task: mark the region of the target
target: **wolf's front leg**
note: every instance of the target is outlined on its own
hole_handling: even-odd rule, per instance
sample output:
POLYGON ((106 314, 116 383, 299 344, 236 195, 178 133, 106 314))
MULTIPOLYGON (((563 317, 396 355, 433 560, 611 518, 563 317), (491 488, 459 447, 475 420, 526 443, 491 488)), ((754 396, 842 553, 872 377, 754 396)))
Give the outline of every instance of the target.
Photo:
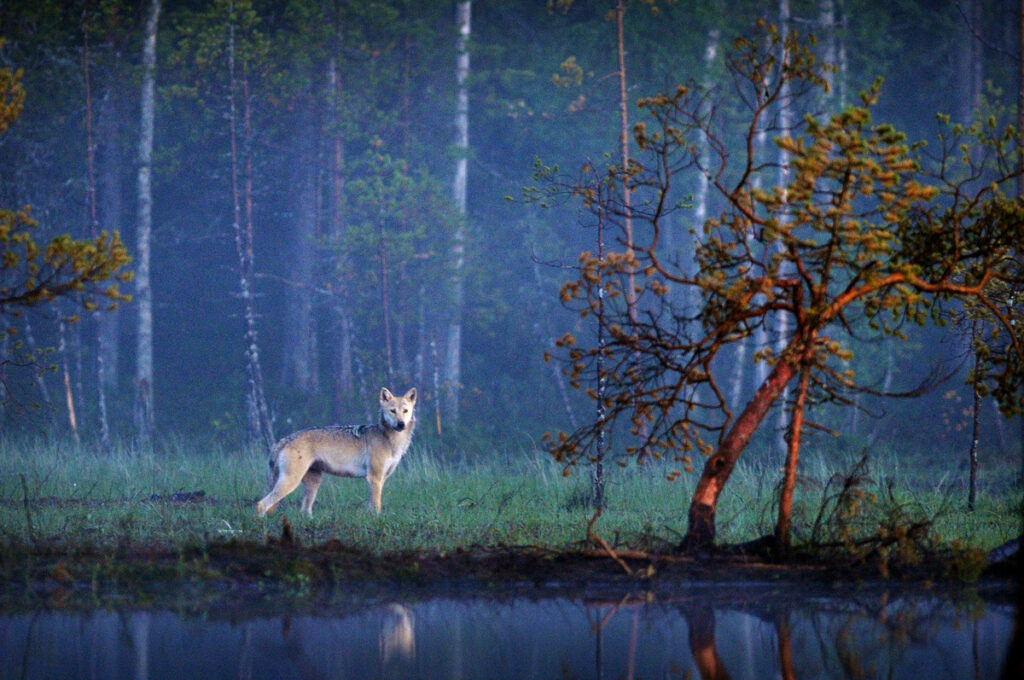
POLYGON ((382 475, 378 477, 371 472, 367 475, 367 479, 370 489, 370 495, 368 501, 369 506, 378 516, 381 512, 382 506, 382 489, 384 480, 382 475))

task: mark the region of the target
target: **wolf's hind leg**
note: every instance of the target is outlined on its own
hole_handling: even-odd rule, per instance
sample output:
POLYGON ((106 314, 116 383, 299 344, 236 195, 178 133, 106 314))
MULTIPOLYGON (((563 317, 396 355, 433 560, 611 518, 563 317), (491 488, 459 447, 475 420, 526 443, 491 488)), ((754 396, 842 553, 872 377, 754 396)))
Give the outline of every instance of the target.
POLYGON ((278 503, 297 488, 312 461, 291 461, 291 463, 279 465, 278 475, 272 490, 264 498, 260 500, 257 506, 257 515, 262 516, 268 513, 272 513, 278 503))
POLYGON ((314 503, 323 477, 322 473, 311 469, 303 476, 302 481, 304 489, 302 504, 302 509, 310 517, 312 517, 312 507, 314 503))

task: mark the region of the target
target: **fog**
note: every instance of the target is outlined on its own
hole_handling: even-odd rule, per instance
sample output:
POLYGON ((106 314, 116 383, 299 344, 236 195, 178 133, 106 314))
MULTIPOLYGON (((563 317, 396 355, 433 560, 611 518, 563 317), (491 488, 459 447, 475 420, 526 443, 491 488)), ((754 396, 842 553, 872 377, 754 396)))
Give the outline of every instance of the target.
MULTIPOLYGON (((544 431, 567 430, 594 417, 593 403, 543 358, 562 334, 594 332, 558 299, 583 250, 596 250, 594 229, 572 200, 545 206, 524 199, 524 187, 544 187, 534 175, 536 161, 572 176, 586 162, 603 168, 617 160, 620 124, 616 33, 609 2, 575 2, 563 9, 535 0, 473 3, 468 52, 468 149, 457 146, 458 52, 454 2, 244 2, 194 1, 164 3, 158 26, 152 198, 153 411, 157 438, 182 435, 241 449, 247 444, 247 321, 237 234, 252 226, 252 307, 264 391, 275 436, 316 424, 372 421, 379 387, 420 389, 420 437, 445 455, 468 450, 495 456, 537 446, 544 431), (466 158, 466 214, 458 209, 457 166, 466 158)), ((19 121, 0 137, 0 207, 31 206, 40 241, 64 232, 85 239, 99 230, 118 231, 136 256, 142 39, 149 2, 54 3, 33 1, 0 5, 0 66, 22 70, 27 99, 19 121)), ((1009 123, 1017 90, 1016 4, 1000 2, 845 2, 791 2, 789 29, 820 36, 815 51, 839 67, 822 111, 842 109, 879 76, 885 80, 875 116, 919 140, 934 136, 938 112, 968 123, 975 107, 1009 123)), ((25 367, 13 336, 4 345, 2 428, 9 432, 70 432, 69 402, 83 440, 98 439, 102 388, 114 438, 136 439, 138 292, 130 283, 122 289, 137 298, 112 312, 87 314, 60 337, 60 320, 78 312, 66 300, 2 318, 21 343, 56 348, 25 367), (98 385, 97 359, 103 357, 105 385, 98 385)), ((811 415, 840 436, 814 434, 807 445, 857 455, 861 450, 923 454, 956 472, 968 456, 971 399, 968 338, 950 328, 907 329, 908 340, 853 341, 850 367, 865 384, 889 391, 908 391, 932 374, 949 379, 912 401, 865 398, 858 409, 823 406, 811 415)), ((755 2, 683 2, 629 3, 623 22, 629 124, 645 119, 635 101, 691 82, 713 84, 728 95, 724 64, 734 37, 748 33, 760 16, 778 22, 778 8, 755 2)), ((1021 431, 986 398, 981 413, 983 460, 1005 462, 1016 458, 1021 431)), ((676 234, 665 247, 686 258, 697 174, 680 191, 676 234)), ((756 386, 748 369, 738 401, 748 400, 756 386)))

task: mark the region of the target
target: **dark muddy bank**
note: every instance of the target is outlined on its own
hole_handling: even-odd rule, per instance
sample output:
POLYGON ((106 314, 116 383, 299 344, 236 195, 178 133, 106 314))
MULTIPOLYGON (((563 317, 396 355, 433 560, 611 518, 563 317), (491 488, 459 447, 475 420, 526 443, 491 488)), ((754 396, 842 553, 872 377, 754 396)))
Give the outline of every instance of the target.
POLYGON ((397 593, 437 594, 467 592, 587 596, 599 597, 630 593, 657 600, 673 597, 683 589, 726 590, 742 599, 745 586, 753 584, 757 590, 838 592, 891 588, 949 592, 969 590, 1009 603, 1017 592, 1017 560, 970 571, 954 559, 937 557, 911 565, 887 565, 883 579, 877 563, 815 560, 807 556, 776 562, 724 552, 700 557, 591 550, 555 551, 532 547, 482 547, 435 553, 418 552, 381 555, 353 550, 336 541, 305 547, 276 540, 267 544, 224 542, 183 550, 127 549, 101 553, 90 550, 50 550, 43 546, 6 548, 0 556, 0 608, 28 606, 91 607, 101 604, 210 607, 219 602, 258 602, 269 596, 285 596, 299 601, 356 592, 362 597, 392 597, 397 593))

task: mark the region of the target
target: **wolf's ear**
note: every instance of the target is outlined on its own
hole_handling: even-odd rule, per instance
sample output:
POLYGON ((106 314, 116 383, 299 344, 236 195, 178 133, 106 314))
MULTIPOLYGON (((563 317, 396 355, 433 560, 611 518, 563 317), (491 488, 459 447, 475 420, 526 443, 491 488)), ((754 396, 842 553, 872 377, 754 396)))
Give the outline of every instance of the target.
POLYGON ((390 401, 394 399, 392 393, 386 388, 382 388, 379 399, 382 403, 390 401))
POLYGON ((417 397, 417 389, 414 387, 409 390, 405 395, 404 398, 412 402, 415 402, 417 397))

